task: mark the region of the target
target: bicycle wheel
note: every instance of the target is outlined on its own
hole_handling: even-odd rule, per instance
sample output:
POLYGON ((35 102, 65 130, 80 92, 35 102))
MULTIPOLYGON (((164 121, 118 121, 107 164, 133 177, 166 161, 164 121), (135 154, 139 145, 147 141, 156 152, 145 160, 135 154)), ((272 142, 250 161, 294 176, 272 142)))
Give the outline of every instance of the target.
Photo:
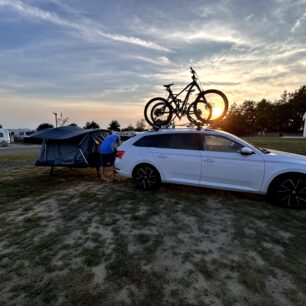
POLYGON ((213 122, 222 120, 226 114, 228 110, 228 100, 224 93, 218 90, 212 89, 208 90, 207 90, 200 93, 195 101, 195 105, 197 117, 201 122, 206 123, 211 123, 213 122), (201 114, 205 114, 205 110, 203 107, 208 104, 211 106, 212 110, 211 117, 208 119, 202 116, 201 114))
POLYGON ((194 102, 189 105, 187 112, 187 117, 190 122, 190 123, 194 124, 203 123, 203 121, 202 119, 200 123, 198 117, 205 118, 205 121, 209 121, 211 117, 212 113, 212 108, 210 104, 208 102, 207 104, 203 101, 199 101, 198 104, 198 108, 196 107, 196 103, 194 102), (200 106, 201 103, 201 108, 200 106))
POLYGON ((147 103, 145 107, 144 114, 146 121, 152 126, 159 126, 166 125, 171 121, 173 112, 172 106, 165 99, 158 97, 151 100, 147 103))

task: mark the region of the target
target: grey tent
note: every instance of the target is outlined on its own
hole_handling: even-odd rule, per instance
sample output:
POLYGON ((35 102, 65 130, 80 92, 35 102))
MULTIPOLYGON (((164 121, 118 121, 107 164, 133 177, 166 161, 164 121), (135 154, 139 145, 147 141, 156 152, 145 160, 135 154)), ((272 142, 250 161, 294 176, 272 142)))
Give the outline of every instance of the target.
POLYGON ((31 137, 35 139, 43 139, 40 154, 35 164, 37 166, 51 166, 52 171, 54 166, 75 167, 81 168, 86 167, 99 167, 99 144, 103 141, 104 137, 111 133, 110 131, 101 129, 85 129, 75 126, 65 126, 67 127, 62 127, 47 129, 43 130, 32 135, 31 137))

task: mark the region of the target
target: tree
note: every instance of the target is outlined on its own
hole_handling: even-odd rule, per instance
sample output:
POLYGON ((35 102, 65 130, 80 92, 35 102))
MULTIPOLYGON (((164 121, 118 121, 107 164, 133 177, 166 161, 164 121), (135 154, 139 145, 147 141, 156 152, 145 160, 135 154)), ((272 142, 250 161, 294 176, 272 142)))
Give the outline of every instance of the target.
POLYGON ((86 129, 98 129, 100 128, 99 124, 98 124, 94 121, 88 122, 90 121, 86 122, 85 126, 83 127, 86 129))
MULTIPOLYGON (((259 102, 249 101, 245 101, 240 105, 232 104, 225 118, 219 123, 218 127, 237 135, 248 135, 263 131, 270 132, 275 132, 284 133, 282 132, 295 133, 300 132, 302 127, 303 122, 302 118, 306 110, 306 86, 304 85, 297 90, 291 93, 284 91, 279 100, 271 102, 264 99, 259 102)), ((214 123, 211 126, 216 127, 214 123)))
POLYGON ((291 124, 289 125, 292 130, 293 128, 293 131, 298 131, 302 126, 303 116, 306 110, 306 86, 304 85, 305 86, 301 86, 298 90, 291 94, 290 95, 289 101, 288 103, 292 111, 291 118, 291 124))
POLYGON ((71 123, 71 124, 68 125, 70 126, 79 126, 75 123, 71 123))
MULTIPOLYGON (((230 107, 230 108, 226 116, 222 121, 217 123, 220 128, 231 133, 241 136, 241 135, 245 135, 245 131, 244 127, 245 123, 245 119, 242 112, 241 111, 241 106, 239 106, 235 103, 233 103, 230 107)), ((215 124, 212 124, 212 127, 215 128, 215 124)))
POLYGON ((129 124, 126 128, 122 128, 121 131, 134 131, 135 129, 133 125, 131 124, 129 124))
POLYGON ((49 123, 42 123, 37 127, 37 131, 40 131, 46 129, 55 127, 51 124, 49 123))
POLYGON ((136 126, 135 130, 141 132, 139 131, 144 131, 146 127, 146 124, 144 119, 142 119, 136 122, 136 126))
POLYGON ((120 131, 120 125, 117 120, 112 120, 109 125, 108 129, 114 131, 120 131))
POLYGON ((255 128, 257 132, 270 131, 275 131, 276 129, 275 107, 275 104, 273 104, 265 99, 264 99, 257 103, 256 109, 255 128))

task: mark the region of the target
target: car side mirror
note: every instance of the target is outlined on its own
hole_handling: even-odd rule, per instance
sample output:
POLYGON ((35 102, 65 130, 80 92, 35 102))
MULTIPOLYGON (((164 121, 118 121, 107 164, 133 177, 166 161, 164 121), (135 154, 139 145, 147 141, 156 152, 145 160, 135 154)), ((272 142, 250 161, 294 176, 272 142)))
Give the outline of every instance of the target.
POLYGON ((243 147, 242 149, 241 147, 240 153, 243 155, 248 155, 255 154, 255 152, 253 152, 253 150, 247 147, 243 147))

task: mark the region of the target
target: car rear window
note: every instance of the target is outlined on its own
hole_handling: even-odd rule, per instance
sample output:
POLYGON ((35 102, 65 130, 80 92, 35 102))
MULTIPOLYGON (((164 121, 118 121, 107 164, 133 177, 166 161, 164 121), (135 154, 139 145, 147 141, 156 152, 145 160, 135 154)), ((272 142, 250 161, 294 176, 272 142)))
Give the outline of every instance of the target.
POLYGON ((144 136, 135 142, 133 145, 139 147, 156 147, 158 144, 159 135, 146 135, 148 136, 144 136))
POLYGON ((158 147, 161 148, 175 149, 190 150, 203 150, 203 144, 200 135, 195 133, 179 133, 175 134, 166 134, 160 135, 160 137, 158 147))
POLYGON ((176 134, 171 134, 149 135, 145 136, 135 142, 133 146, 144 147, 154 147, 172 149, 195 150, 203 150, 203 145, 201 137, 199 134, 187 133, 178 133, 176 134))

